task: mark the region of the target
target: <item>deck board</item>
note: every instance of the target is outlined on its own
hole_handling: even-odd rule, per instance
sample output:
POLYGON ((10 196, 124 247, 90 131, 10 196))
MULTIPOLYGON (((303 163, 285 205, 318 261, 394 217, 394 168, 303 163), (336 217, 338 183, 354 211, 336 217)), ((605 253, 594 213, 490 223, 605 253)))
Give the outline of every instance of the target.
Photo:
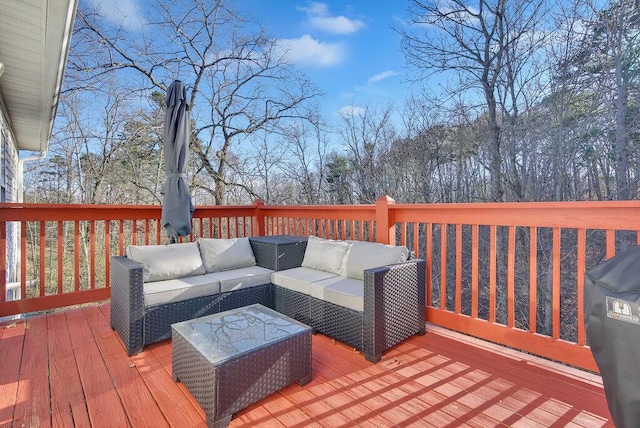
POLYGON ((159 407, 135 366, 122 350, 121 344, 105 321, 104 315, 97 306, 90 306, 83 309, 91 330, 121 402, 131 424, 136 427, 160 428, 169 426, 159 407))
MULTIPOLYGON (((69 332, 77 366, 84 392, 90 420, 92 426, 101 426, 101 424, 115 426, 128 426, 129 422, 112 380, 111 376, 105 364, 83 311, 79 309, 67 311, 66 316, 69 327, 69 332)), ((29 318, 26 323, 31 323, 29 318)))
POLYGON ((49 364, 52 414, 52 426, 62 428, 71 426, 86 427, 90 426, 89 416, 84 401, 82 386, 75 361, 66 319, 64 312, 59 312, 48 316, 49 354, 49 364))
MULTIPOLYGON (((613 427, 599 378, 546 362, 510 350, 504 351, 481 341, 459 338, 432 326, 426 335, 413 337, 385 353, 382 360, 374 365, 348 347, 323 335, 313 335, 312 381, 304 386, 293 384, 237 413, 231 421, 231 427, 491 427, 613 427)), ((102 304, 0 323, 0 427, 32 426, 43 427, 53 425, 62 427, 145 426, 206 427, 204 412, 182 384, 173 382, 171 374, 171 340, 152 345, 136 356, 127 357, 122 344, 109 325, 109 304, 102 304)))
POLYGON ((11 426, 13 420, 17 394, 25 333, 24 329, 25 325, 23 320, 15 322, 10 322, 4 323, 3 328, 0 328, 0 427, 11 426))
POLYGON ((51 426, 50 407, 50 399, 48 379, 47 330, 47 317, 35 317, 27 323, 24 337, 23 350, 14 416, 15 423, 19 426, 30 426, 47 427, 51 426))

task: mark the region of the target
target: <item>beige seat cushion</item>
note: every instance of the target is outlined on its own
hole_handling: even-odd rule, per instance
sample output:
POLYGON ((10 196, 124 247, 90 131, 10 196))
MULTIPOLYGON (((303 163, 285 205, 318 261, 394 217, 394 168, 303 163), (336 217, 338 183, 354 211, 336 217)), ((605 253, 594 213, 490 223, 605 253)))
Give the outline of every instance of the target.
POLYGON ((146 307, 164 304, 173 303, 204 296, 214 295, 220 292, 220 284, 218 280, 204 275, 198 275, 182 278, 144 283, 143 287, 144 303, 146 307))
POLYGON ((273 272, 271 276, 271 282, 276 285, 308 295, 309 293, 310 284, 315 281, 336 277, 338 275, 331 273, 306 267, 299 267, 281 271, 273 272))
POLYGON ((220 291, 225 292, 271 283, 271 275, 273 271, 259 266, 251 266, 242 268, 206 274, 207 277, 217 280, 220 284, 220 291))
POLYGON ((178 243, 167 245, 153 245, 137 246, 131 245, 127 247, 126 252, 128 258, 140 263, 144 266, 143 277, 144 282, 153 282, 204 274, 206 271, 201 259, 200 252, 196 243, 178 243))
POLYGON ((252 266, 256 266, 256 261, 248 238, 217 239, 207 238, 199 238, 197 241, 202 255, 202 259, 207 272, 218 272, 252 266))
POLYGON ((342 266, 341 275, 351 278, 360 280, 364 280, 364 270, 371 268, 384 266, 403 262, 408 259, 409 251, 405 246, 392 246, 369 242, 353 241, 349 247, 344 258, 344 262, 342 266))
POLYGON ((364 312, 364 281, 340 276, 331 278, 310 283, 310 295, 315 298, 360 312, 364 312))
POLYGON ((340 274, 344 257, 350 245, 348 242, 323 239, 313 236, 309 236, 302 265, 304 267, 320 270, 338 275, 340 274))

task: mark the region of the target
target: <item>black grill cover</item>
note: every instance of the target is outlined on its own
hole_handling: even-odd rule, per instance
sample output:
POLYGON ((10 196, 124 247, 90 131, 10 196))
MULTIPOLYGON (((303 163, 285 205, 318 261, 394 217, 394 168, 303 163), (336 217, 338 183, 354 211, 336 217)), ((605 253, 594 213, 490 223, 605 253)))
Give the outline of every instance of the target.
POLYGON ((588 271, 585 276, 584 299, 585 325, 588 342, 602 377, 609 410, 617 428, 640 427, 640 313, 639 309, 640 293, 640 247, 632 247, 631 249, 619 254, 588 271))

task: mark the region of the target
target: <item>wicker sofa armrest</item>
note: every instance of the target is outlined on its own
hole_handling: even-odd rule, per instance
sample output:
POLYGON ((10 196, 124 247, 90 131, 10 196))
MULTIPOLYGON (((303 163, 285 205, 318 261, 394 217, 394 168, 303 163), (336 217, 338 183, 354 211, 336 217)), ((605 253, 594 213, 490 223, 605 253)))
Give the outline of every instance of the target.
POLYGON ((398 343, 415 334, 423 335, 425 331, 426 282, 425 261, 421 259, 414 259, 406 262, 364 270, 364 309, 363 332, 363 349, 366 359, 372 362, 376 362, 380 359, 383 352, 398 343))
POLYGON ((123 256, 114 256, 111 260, 111 327, 118 333, 126 348, 128 356, 141 352, 143 347, 143 325, 144 308, 143 285, 143 265, 123 256))

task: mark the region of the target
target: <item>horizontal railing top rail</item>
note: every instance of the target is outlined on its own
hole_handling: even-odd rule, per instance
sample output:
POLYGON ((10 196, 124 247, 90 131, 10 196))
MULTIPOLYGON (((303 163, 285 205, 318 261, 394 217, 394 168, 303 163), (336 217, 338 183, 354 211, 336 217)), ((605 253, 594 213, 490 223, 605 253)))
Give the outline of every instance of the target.
POLYGON ((483 225, 550 227, 598 229, 610 229, 630 230, 637 229, 640 225, 640 201, 585 201, 581 202, 525 202, 479 203, 425 204, 397 204, 389 205, 389 209, 393 211, 397 221, 413 221, 417 219, 424 221, 427 215, 432 223, 468 223, 471 218, 473 223, 483 225))
MULTIPOLYGON (((0 203, 0 222, 17 221, 65 221, 88 220, 130 220, 161 219, 162 209, 161 205, 112 205, 78 204, 44 204, 22 203, 0 203)), ((255 206, 199 206, 195 208, 193 219, 208 217, 230 217, 245 216, 252 217, 255 212, 255 206)))

